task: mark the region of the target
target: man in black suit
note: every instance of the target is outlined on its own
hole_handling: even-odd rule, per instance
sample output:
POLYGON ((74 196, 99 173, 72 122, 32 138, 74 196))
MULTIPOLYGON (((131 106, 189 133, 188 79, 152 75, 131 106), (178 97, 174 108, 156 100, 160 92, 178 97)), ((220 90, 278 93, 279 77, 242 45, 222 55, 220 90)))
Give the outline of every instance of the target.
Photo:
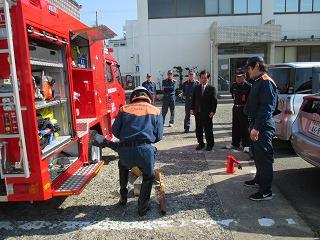
POLYGON ((213 123, 212 118, 216 112, 217 104, 216 91, 214 87, 208 84, 208 81, 210 77, 210 73, 205 70, 200 72, 200 84, 194 88, 192 99, 191 114, 195 115, 196 127, 196 136, 199 144, 196 148, 196 150, 200 150, 204 148, 205 145, 203 139, 203 130, 204 128, 207 145, 206 151, 211 151, 214 145, 213 127, 213 123))

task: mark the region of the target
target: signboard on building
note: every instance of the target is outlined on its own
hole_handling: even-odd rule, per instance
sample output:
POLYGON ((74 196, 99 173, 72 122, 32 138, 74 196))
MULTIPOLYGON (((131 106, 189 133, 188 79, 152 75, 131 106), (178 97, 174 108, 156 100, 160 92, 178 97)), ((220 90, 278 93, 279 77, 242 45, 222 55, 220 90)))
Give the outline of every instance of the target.
POLYGON ((212 31, 212 36, 214 44, 235 43, 247 43, 264 42, 262 43, 269 42, 276 42, 281 41, 281 25, 265 24, 264 25, 252 26, 225 26, 221 27, 213 24, 212 31))

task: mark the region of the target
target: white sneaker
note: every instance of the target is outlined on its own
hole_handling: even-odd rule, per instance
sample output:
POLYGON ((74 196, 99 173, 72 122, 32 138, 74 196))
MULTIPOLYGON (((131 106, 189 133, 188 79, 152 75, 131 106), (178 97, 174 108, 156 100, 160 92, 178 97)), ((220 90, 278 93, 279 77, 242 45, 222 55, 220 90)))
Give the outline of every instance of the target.
POLYGON ((229 144, 224 147, 227 149, 235 149, 236 147, 231 144, 229 144))
POLYGON ((243 150, 244 153, 249 153, 250 151, 250 147, 244 147, 243 150))
POLYGON ((169 123, 169 127, 173 127, 174 125, 171 123, 169 123))

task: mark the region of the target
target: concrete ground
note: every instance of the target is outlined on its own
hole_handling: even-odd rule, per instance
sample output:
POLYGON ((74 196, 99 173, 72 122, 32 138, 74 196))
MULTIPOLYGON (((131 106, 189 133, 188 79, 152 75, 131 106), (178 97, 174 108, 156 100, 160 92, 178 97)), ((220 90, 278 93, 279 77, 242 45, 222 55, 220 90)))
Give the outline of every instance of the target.
MULTIPOLYGON (((105 167, 100 172, 79 196, 72 196, 65 199, 55 199, 51 201, 31 204, 27 203, 0 204, 0 239, 138 239, 289 239, 315 239, 315 230, 298 208, 298 212, 287 197, 275 182, 273 189, 275 195, 273 201, 259 202, 249 201, 248 196, 256 190, 243 187, 243 182, 253 176, 254 167, 247 154, 236 151, 229 151, 223 148, 231 139, 231 104, 219 104, 217 113, 214 119, 215 146, 213 152, 195 151, 196 142, 194 130, 185 135, 183 131, 184 105, 178 105, 176 111, 176 121, 174 127, 167 127, 168 119, 166 123, 164 140, 155 145, 158 149, 157 164, 164 176, 166 192, 167 213, 163 217, 159 212, 158 202, 153 190, 151 198, 151 211, 144 217, 137 216, 137 198, 133 196, 132 185, 134 178, 131 178, 128 204, 123 208, 116 205, 119 197, 118 188, 117 159, 115 155, 108 150, 104 150, 105 167), (242 170, 237 169, 235 174, 225 174, 225 168, 226 156, 232 154, 244 165, 242 170)), ((191 130, 195 129, 193 118, 191 130)))

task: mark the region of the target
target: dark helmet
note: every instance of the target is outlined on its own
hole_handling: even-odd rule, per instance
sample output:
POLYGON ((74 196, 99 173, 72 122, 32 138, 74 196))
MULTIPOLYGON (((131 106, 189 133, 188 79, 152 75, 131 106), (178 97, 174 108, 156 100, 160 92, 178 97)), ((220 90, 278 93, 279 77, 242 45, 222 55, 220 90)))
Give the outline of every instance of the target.
POLYGON ((237 68, 236 70, 236 74, 237 76, 241 76, 246 74, 246 72, 244 68, 237 68))
POLYGON ((247 61, 246 66, 245 64, 245 68, 248 68, 248 66, 255 67, 258 62, 260 65, 264 65, 264 59, 260 56, 253 56, 255 57, 250 57, 247 61))
POLYGON ((136 87, 133 91, 130 96, 130 103, 134 101, 139 99, 142 100, 146 101, 150 103, 151 103, 151 99, 152 97, 149 91, 145 88, 141 86, 137 86, 139 87, 136 87))

